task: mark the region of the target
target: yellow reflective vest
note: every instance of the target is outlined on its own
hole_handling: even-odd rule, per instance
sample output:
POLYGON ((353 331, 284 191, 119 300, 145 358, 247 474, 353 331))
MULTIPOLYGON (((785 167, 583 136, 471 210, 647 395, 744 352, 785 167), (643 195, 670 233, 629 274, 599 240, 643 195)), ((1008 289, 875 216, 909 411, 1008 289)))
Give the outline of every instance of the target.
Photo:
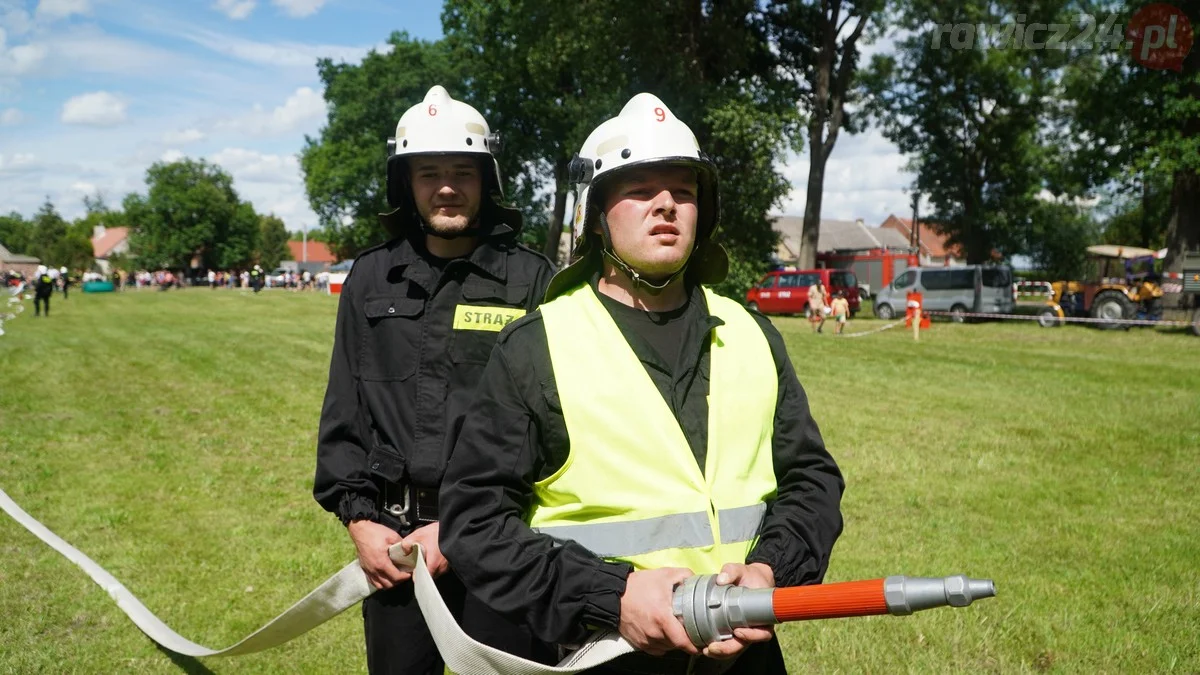
POLYGON ((534 485, 535 504, 528 523, 534 530, 561 539, 572 539, 607 560, 629 562, 637 569, 683 566, 698 574, 717 573, 725 562, 743 562, 755 543, 767 502, 775 497, 776 485, 772 457, 772 440, 778 384, 776 368, 766 338, 753 317, 737 303, 704 289, 710 314, 725 322, 711 333, 707 462, 702 473, 680 426, 663 397, 590 285, 584 284, 541 307, 556 384, 570 441, 570 454, 559 471, 534 485))

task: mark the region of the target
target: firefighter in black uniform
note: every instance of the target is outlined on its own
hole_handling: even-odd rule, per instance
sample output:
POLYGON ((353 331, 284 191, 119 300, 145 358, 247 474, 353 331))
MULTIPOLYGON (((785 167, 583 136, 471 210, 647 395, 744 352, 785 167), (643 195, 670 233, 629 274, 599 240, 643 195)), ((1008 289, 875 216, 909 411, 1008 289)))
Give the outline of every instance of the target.
POLYGON ((45 316, 49 317, 50 307, 50 301, 55 289, 55 282, 48 269, 44 266, 38 266, 34 280, 35 302, 35 316, 41 316, 43 306, 45 316))
POLYGON ((262 290, 264 284, 263 271, 261 267, 256 263, 250 271, 250 284, 255 294, 262 290))
POLYGON ((522 216, 503 206, 498 166, 492 155, 497 143, 481 114, 437 86, 399 119, 395 139, 389 139, 387 198, 394 210, 380 218, 395 239, 359 255, 341 292, 329 381, 320 422, 314 497, 346 525, 368 579, 379 590, 362 603, 370 672, 441 674, 444 667, 416 603, 409 571, 396 568, 387 557, 387 547, 399 541, 422 544, 441 593, 466 630, 478 640, 517 655, 546 660, 527 630, 504 620, 468 594, 438 548, 438 492, 454 433, 449 423, 465 412, 500 329, 538 306, 554 270, 548 259, 516 242, 522 216))
POLYGON ((638 650, 595 670, 604 673, 713 673, 775 675, 787 670, 772 630, 738 628, 733 638, 697 649, 672 611, 672 588, 692 574, 719 574, 718 583, 760 588, 820 583, 841 528, 842 475, 825 447, 780 335, 767 319, 703 287, 723 281, 729 265, 723 249, 711 239, 719 226, 716 168, 700 153, 693 133, 654 96, 640 93, 619 114, 595 130, 571 165, 572 181, 579 183, 576 260, 553 280, 544 305, 503 333, 482 378, 471 414, 464 417, 441 492, 441 547, 472 593, 504 615, 520 619, 540 640, 576 646, 596 628, 616 629, 638 650))

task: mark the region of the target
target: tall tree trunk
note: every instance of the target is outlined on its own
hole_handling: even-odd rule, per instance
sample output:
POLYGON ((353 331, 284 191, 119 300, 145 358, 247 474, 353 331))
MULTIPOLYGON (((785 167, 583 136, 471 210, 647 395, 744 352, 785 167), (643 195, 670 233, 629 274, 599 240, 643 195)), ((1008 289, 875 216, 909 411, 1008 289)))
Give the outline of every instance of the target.
POLYGON ((1183 255, 1190 251, 1200 251, 1200 174, 1190 170, 1179 170, 1174 175, 1167 234, 1166 235, 1168 252, 1164 264, 1165 271, 1178 273, 1182 271, 1183 255))
MULTIPOLYGON (((1168 252, 1163 264, 1166 272, 1182 272, 1183 255, 1191 251, 1200 251, 1200 174, 1194 162, 1187 163, 1174 173, 1166 241, 1168 252)), ((1183 87, 1193 107, 1200 98, 1200 85, 1197 81, 1197 76, 1200 72, 1200 53, 1195 49, 1186 57, 1182 74, 1187 84, 1183 87)), ((1185 143, 1200 137, 1200 114, 1194 113, 1182 121, 1182 135, 1185 143)), ((1188 110, 1195 110, 1190 105, 1188 110)))
POLYGON ((567 170, 568 160, 560 158, 555 163, 555 193, 553 210, 545 245, 544 254, 558 265, 565 265, 566 261, 559 259, 558 251, 560 244, 563 227, 567 194, 570 187, 567 181, 567 170))
POLYGON ((815 267, 819 235, 824 178, 826 165, 844 122, 844 102, 854 71, 857 40, 861 37, 873 9, 867 9, 865 15, 859 15, 852 31, 843 39, 839 60, 838 39, 843 27, 855 16, 853 9, 848 9, 845 19, 841 20, 842 1, 838 0, 822 1, 821 43, 812 84, 812 107, 809 127, 810 167, 800 249, 796 265, 802 270, 815 267))
POLYGON ((822 144, 818 141, 809 144, 815 148, 810 163, 804 219, 800 248, 796 262, 797 269, 811 269, 815 267, 819 236, 824 176, 826 163, 820 150, 822 144))
POLYGON ((834 6, 832 19, 827 14, 823 6, 822 15, 821 46, 817 59, 815 79, 812 83, 812 107, 809 125, 810 170, 808 180, 805 211, 800 247, 796 264, 799 269, 810 269, 814 267, 819 236, 824 174, 827 156, 824 151, 828 121, 831 82, 836 49, 836 30, 839 7, 834 6))

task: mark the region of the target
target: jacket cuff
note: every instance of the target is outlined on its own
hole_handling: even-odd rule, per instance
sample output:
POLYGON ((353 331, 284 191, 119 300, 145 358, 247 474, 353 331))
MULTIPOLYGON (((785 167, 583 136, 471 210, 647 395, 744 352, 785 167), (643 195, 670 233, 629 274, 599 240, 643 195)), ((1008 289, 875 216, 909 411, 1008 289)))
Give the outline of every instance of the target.
POLYGON ((790 551, 774 542, 761 542, 745 559, 745 564, 761 563, 771 567, 776 587, 801 585, 806 581, 797 577, 802 576, 803 563, 806 556, 797 555, 798 551, 790 551))
POLYGON ((348 526, 353 520, 366 520, 378 522, 379 514, 374 498, 354 493, 347 493, 342 495, 338 505, 336 513, 342 524, 348 526))
POLYGON ((582 613, 583 624, 588 628, 616 628, 619 624, 620 619, 621 599, 625 592, 629 574, 633 572, 633 567, 626 563, 610 563, 604 562, 598 568, 596 587, 589 595, 582 613))

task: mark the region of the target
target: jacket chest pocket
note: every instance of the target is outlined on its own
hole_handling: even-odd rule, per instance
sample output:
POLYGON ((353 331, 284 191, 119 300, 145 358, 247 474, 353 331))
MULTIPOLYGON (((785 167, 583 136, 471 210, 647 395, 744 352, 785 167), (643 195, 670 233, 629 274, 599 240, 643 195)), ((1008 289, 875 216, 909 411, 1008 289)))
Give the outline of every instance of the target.
POLYGON ((424 311, 424 301, 414 298, 375 298, 366 301, 364 307, 366 321, 361 352, 360 371, 364 380, 381 381, 405 380, 415 372, 420 358, 423 329, 421 318, 424 311))
POLYGON ((507 286, 496 282, 469 279, 462 287, 462 299, 455 309, 450 351, 452 361, 457 364, 486 364, 499 333, 506 325, 525 315, 529 288, 527 284, 507 286))

